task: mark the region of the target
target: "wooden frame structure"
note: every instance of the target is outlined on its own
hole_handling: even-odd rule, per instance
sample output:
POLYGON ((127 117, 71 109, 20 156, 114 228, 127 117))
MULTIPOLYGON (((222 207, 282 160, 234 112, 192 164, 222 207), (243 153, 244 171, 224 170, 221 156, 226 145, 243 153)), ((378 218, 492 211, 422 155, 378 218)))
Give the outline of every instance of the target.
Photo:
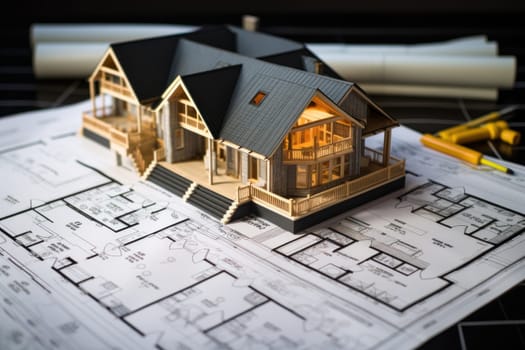
POLYGON ((183 198, 190 199, 199 186, 226 198, 227 207, 211 210, 202 203, 201 207, 226 222, 251 210, 261 214, 272 212, 269 219, 294 232, 305 227, 315 212, 329 218, 332 207, 349 208, 353 199, 374 191, 380 195, 384 186, 389 190, 404 185, 404 161, 390 157, 391 129, 398 123, 371 101, 357 85, 342 80, 327 67, 319 69, 324 63, 305 49, 297 50, 296 43, 258 33, 251 33, 232 27, 199 30, 192 34, 111 45, 89 79, 92 109, 83 116, 83 134, 111 149, 118 164, 128 162, 142 175, 155 181, 155 175, 164 174, 156 182, 162 185, 180 187, 183 198), (154 73, 139 75, 136 69, 150 63, 152 55, 144 54, 147 60, 140 63, 139 50, 151 49, 156 46, 163 51, 169 44, 173 47, 166 60, 171 76, 153 92, 143 86, 154 73), (244 43, 242 35, 259 38, 271 48, 278 47, 277 51, 262 58, 245 48, 233 45, 230 51, 224 50, 227 35, 244 43), (365 138, 378 133, 384 133, 383 150, 375 151, 365 148, 365 138), (288 55, 303 58, 304 66, 298 68, 276 63, 283 55, 282 50, 288 55), (175 186, 170 171, 187 179, 185 185, 175 186), (185 172, 182 167, 191 162, 198 167, 185 172), (210 55, 212 59, 195 57, 198 52, 210 55), (315 71, 308 70, 313 59, 315 71), (221 184, 226 182, 230 184, 228 191, 221 184), (204 182, 201 177, 204 171, 208 177, 204 182), (246 58, 244 50, 253 56, 246 58), (214 36, 219 47, 215 47, 214 36))

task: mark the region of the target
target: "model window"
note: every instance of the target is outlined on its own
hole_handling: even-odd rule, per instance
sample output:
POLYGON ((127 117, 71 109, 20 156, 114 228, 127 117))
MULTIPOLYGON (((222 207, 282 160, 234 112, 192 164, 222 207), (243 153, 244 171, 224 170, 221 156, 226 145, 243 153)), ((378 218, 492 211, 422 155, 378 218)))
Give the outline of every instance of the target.
POLYGON ((308 186, 307 182, 308 172, 308 166, 304 165, 299 165, 297 166, 296 177, 296 187, 302 189, 307 188, 308 186))
POLYGON ((317 186, 318 182, 317 173, 317 167, 318 166, 314 165, 312 166, 311 167, 311 186, 313 187, 317 186))
POLYGON ((326 183, 330 181, 330 162, 328 161, 324 161, 326 162, 322 162, 320 166, 320 183, 322 184, 326 183))
POLYGON ((252 99, 250 102, 252 104, 256 106, 259 106, 262 102, 266 96, 266 93, 261 91, 259 91, 252 99))

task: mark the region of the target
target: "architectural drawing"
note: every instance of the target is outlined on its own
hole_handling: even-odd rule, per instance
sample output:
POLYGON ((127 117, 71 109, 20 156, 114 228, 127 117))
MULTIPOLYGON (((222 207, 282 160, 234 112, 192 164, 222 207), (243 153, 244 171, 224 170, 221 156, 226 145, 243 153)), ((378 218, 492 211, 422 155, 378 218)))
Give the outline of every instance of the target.
POLYGON ((214 28, 205 28, 185 34, 120 43, 111 45, 89 79, 92 109, 83 115, 82 135, 111 149, 118 164, 129 163, 143 176, 208 212, 225 223, 253 212, 290 231, 295 232, 404 185, 404 162, 390 156, 391 130, 399 124, 367 97, 357 85, 343 80, 302 44, 261 33, 246 31, 235 27, 223 26, 214 28), (366 138, 376 134, 383 134, 383 148, 378 152, 365 147, 366 138), (96 96, 110 97, 109 102, 96 102, 96 96))
POLYGON ((384 224, 381 230, 371 226, 365 216, 348 217, 328 227, 315 231, 277 247, 275 251, 309 268, 397 310, 403 311, 446 288, 455 282, 447 278, 448 273, 489 251, 517 235, 525 233, 525 216, 466 193, 463 188, 452 188, 433 182, 427 182, 400 196, 393 207, 386 201, 376 208, 384 224), (425 230, 415 229, 406 223, 414 223, 413 214, 442 226, 425 230))
MULTIPOLYGON (((378 349, 414 347, 452 322, 466 314, 523 277, 525 244, 523 198, 511 203, 480 193, 475 183, 464 183, 445 169, 433 178, 420 175, 425 171, 412 167, 406 188, 314 226, 302 234, 291 234, 261 217, 249 216, 226 225, 150 181, 141 181, 120 167, 101 166, 90 156, 109 151, 83 139, 71 136, 0 151, 0 168, 9 186, 1 186, 0 239, 0 348, 10 350, 26 346, 35 349, 172 349, 189 348, 210 349, 283 348, 378 349), (65 189, 56 191, 54 183, 65 189), (78 146, 76 152, 64 152, 78 146)), ((456 167, 463 177, 478 173, 456 167)))
MULTIPOLYGON (((9 257, 5 246, 17 247, 17 253, 33 267, 51 273, 41 287, 54 280, 61 280, 64 288, 74 288, 91 302, 95 302, 99 311, 119 320, 122 327, 133 333, 135 345, 125 348, 139 348, 151 342, 158 349, 246 347, 264 346, 269 349, 290 348, 304 349, 315 343, 337 348, 350 341, 355 345, 369 347, 379 340, 373 334, 371 324, 382 324, 371 320, 366 322, 347 320, 344 324, 363 329, 363 340, 344 333, 344 326, 333 327, 320 321, 310 325, 307 317, 310 312, 302 305, 314 305, 325 300, 315 288, 300 289, 307 294, 307 299, 299 298, 300 294, 292 288, 299 281, 291 282, 290 277, 275 275, 275 270, 252 258, 240 257, 233 246, 217 241, 221 236, 216 222, 213 227, 204 227, 166 201, 152 200, 135 190, 81 163, 73 162, 102 177, 101 184, 35 205, 16 213, 0 218, 0 258, 9 257)), ((51 343, 76 347, 91 333, 81 322, 63 321, 67 324, 49 325, 50 331, 36 329, 32 332, 50 332, 51 343), (55 332, 53 326, 71 330, 77 337, 55 332)), ((65 311, 56 306, 57 312, 67 321, 71 305, 65 305, 65 311)), ((56 160, 47 165, 52 169, 69 163, 56 160)), ((40 300, 46 300, 54 287, 45 286, 45 292, 40 300)), ((15 340, 8 337, 4 348, 12 348, 15 340)), ((20 337, 30 343, 32 335, 20 333, 20 337)), ((338 312, 334 307, 323 307, 325 313, 338 312)), ((114 345, 99 343, 100 348, 115 347, 114 345)), ((39 145, 28 145, 28 149, 38 149, 39 145)), ((8 271, 10 263, 2 266, 8 271)), ((21 165, 17 172, 25 171, 21 165)), ((378 327, 390 327, 385 324, 378 327)))

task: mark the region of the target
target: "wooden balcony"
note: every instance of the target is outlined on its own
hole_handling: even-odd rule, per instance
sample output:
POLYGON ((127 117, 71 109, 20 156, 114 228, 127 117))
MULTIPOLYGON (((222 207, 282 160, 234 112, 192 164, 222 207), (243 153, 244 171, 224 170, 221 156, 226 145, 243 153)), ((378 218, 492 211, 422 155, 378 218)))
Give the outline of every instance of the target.
POLYGON ((104 92, 109 93, 114 96, 120 98, 124 100, 130 100, 134 101, 133 95, 130 89, 127 87, 121 84, 117 84, 107 80, 100 80, 100 89, 101 93, 104 92))
POLYGON ((325 145, 316 147, 310 147, 298 149, 283 150, 283 161, 286 162, 309 161, 316 161, 323 158, 335 155, 339 153, 350 152, 353 148, 351 139, 348 139, 325 145))
POLYGON ((192 117, 183 113, 179 113, 178 116, 178 121, 181 127, 203 136, 207 136, 208 134, 208 130, 206 126, 203 121, 199 118, 192 117))
POLYGON ((122 116, 109 116, 105 113, 109 113, 109 108, 105 110, 98 109, 97 114, 106 115, 105 117, 94 117, 88 112, 83 112, 82 126, 110 141, 111 147, 119 149, 127 154, 138 145, 145 142, 149 142, 153 139, 155 139, 154 131, 147 129, 141 133, 137 132, 136 123, 133 118, 132 120, 122 116))
POLYGON ((239 187, 237 194, 237 202, 242 203, 251 200, 273 210, 292 217, 298 218, 356 196, 374 188, 402 177, 405 173, 405 161, 396 159, 392 157, 390 163, 387 167, 382 167, 376 168, 380 165, 374 162, 374 166, 377 170, 371 171, 360 177, 311 196, 303 198, 285 198, 251 184, 246 186, 239 187))

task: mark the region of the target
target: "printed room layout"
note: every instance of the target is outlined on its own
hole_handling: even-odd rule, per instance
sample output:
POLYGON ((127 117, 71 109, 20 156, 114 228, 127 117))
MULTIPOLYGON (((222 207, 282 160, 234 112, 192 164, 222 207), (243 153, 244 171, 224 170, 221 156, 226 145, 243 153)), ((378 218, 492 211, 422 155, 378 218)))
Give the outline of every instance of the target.
MULTIPOLYGON (((32 188, 30 183, 39 182, 47 184, 44 191, 37 192, 33 198, 7 194, 9 210, 3 210, 4 216, 0 218, 0 245, 10 242, 21 252, 33 259, 54 278, 81 293, 77 296, 98 304, 105 318, 120 320, 121 325, 146 342, 151 342, 157 349, 208 348, 304 348, 307 344, 324 343, 333 348, 336 342, 343 344, 344 329, 350 324, 354 327, 362 327, 367 342, 377 342, 368 322, 344 322, 337 336, 321 322, 308 327, 306 317, 290 306, 272 297, 272 288, 288 297, 287 284, 272 269, 271 280, 254 271, 248 278, 245 273, 252 262, 233 257, 234 249, 228 254, 224 245, 209 246, 223 234, 230 239, 238 234, 214 222, 212 227, 190 218, 179 210, 176 201, 152 200, 141 184, 137 189, 119 182, 103 173, 80 162, 62 159, 58 150, 52 151, 38 144, 9 151, 1 156, 8 160, 1 166, 7 171, 19 174, 17 186, 32 188), (53 190, 63 185, 65 190, 53 190)), ((366 340, 350 339, 358 346, 366 340)), ((2 192, 10 191, 6 186, 2 192)), ((317 296, 314 300, 323 301, 317 296)))
POLYGON ((452 188, 433 182, 428 182, 402 195, 395 201, 386 201, 370 210, 363 210, 326 228, 316 230, 277 247, 274 251, 298 263, 396 310, 403 311, 442 290, 454 282, 446 276, 459 267, 475 259, 525 231, 525 216, 468 194, 461 188, 452 188), (432 222, 433 230, 422 230, 417 228, 429 226, 416 224, 422 220, 432 222))

